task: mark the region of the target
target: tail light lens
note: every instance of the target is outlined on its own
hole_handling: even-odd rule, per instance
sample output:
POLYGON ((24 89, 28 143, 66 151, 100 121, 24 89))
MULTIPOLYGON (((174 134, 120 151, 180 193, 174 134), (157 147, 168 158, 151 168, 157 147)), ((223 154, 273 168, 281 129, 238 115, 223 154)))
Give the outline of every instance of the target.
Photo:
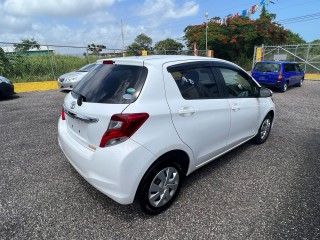
POLYGON ((149 113, 136 113, 134 114, 116 114, 112 116, 107 130, 104 134, 102 138, 100 143, 100 147, 106 147, 115 145, 123 142, 132 136, 143 124, 149 117, 149 113))
POLYGON ((283 77, 283 74, 281 72, 278 77, 277 82, 281 82, 283 77))
POLYGON ((62 120, 66 120, 65 117, 65 113, 63 108, 62 107, 61 114, 61 118, 62 120))
POLYGON ((103 64, 114 64, 114 61, 110 60, 105 60, 104 59, 103 64))

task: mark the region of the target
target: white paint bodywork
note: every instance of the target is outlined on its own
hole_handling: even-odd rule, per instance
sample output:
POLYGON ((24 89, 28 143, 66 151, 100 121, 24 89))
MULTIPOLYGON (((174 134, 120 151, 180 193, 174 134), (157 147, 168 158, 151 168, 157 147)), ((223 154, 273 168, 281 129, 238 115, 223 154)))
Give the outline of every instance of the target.
MULTIPOLYGON (((85 123, 66 117, 65 121, 60 119, 58 125, 58 138, 60 146, 69 161, 80 174, 93 186, 117 202, 123 204, 129 204, 133 202, 139 184, 143 176, 151 165, 162 155, 173 150, 180 150, 186 153, 189 158, 188 174, 200 167, 255 136, 264 118, 270 111, 274 111, 274 105, 271 98, 216 99, 194 100, 187 100, 183 99, 173 78, 167 70, 168 66, 186 62, 199 61, 223 61, 210 58, 179 56, 148 56, 146 57, 136 57, 111 59, 117 64, 144 66, 148 68, 148 75, 145 83, 137 100, 130 104, 110 104, 84 103, 81 107, 77 106, 72 111, 99 119, 98 123, 85 123), (149 118, 130 139, 115 146, 100 148, 99 143, 108 126, 112 114, 127 113, 149 113, 149 118)), ((64 101, 64 105, 68 108, 75 100, 69 92, 64 101)))

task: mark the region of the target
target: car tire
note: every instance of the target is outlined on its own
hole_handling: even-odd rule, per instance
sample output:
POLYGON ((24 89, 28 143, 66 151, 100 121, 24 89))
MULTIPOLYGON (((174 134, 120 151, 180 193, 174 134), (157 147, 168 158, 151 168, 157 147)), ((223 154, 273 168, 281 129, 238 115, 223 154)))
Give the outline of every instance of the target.
POLYGON ((260 144, 264 143, 267 139, 270 133, 272 124, 272 118, 269 113, 264 119, 261 124, 257 134, 253 139, 256 144, 260 144))
POLYGON ((298 87, 302 87, 304 79, 302 78, 297 85, 298 87))
POLYGON ((288 87, 288 82, 285 82, 285 83, 280 89, 281 92, 286 92, 288 87))
POLYGON ((159 214, 165 210, 173 203, 179 192, 184 175, 181 166, 177 164, 176 160, 178 156, 174 154, 170 154, 163 157, 155 164, 149 169, 142 179, 138 189, 138 199, 141 209, 148 214, 153 215, 159 214))

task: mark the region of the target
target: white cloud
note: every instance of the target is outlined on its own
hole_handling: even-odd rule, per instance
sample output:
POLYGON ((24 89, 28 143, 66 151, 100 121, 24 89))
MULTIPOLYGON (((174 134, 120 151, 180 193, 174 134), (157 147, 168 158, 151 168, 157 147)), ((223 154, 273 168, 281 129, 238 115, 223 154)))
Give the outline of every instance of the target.
POLYGON ((116 19, 113 15, 106 11, 95 11, 95 12, 82 18, 82 23, 87 24, 93 24, 91 25, 101 24, 105 25, 107 21, 108 24, 112 23, 116 21, 116 19))
POLYGON ((190 2, 185 2, 182 7, 177 10, 173 9, 169 9, 166 15, 169 18, 180 18, 184 17, 193 16, 197 14, 199 10, 199 5, 192 1, 188 1, 190 2))
POLYGON ((89 1, 83 0, 80 1, 72 0, 14 0, 5 0, 2 6, 4 11, 10 14, 18 16, 68 16, 81 16, 88 15, 94 11, 102 9, 101 8, 110 6, 114 4, 116 0, 93 0, 89 1))
POLYGON ((32 24, 31 23, 30 19, 23 17, 19 17, 13 16, 4 12, 2 7, 0 3, 0 25, 1 33, 11 33, 24 31, 26 29, 31 29, 32 24))
POLYGON ((192 16, 198 13, 199 9, 199 5, 194 2, 193 0, 185 2, 182 6, 177 6, 177 5, 174 0, 145 0, 144 4, 143 5, 140 9, 144 9, 137 15, 144 16, 153 17, 158 19, 159 21, 159 16, 161 16, 161 18, 180 18, 185 17, 192 16))
MULTIPOLYGON (((152 38, 154 43, 169 37, 177 40, 181 32, 172 30, 179 18, 187 17, 196 14, 200 6, 191 0, 179 5, 175 0, 147 0, 140 6, 129 0, 125 3, 120 0, 78 0, 79 2, 72 0, 36 0, 0 0, 0 37, 1 41, 10 42, 19 42, 23 39, 29 39, 33 38, 39 43, 44 45, 49 44, 57 45, 78 46, 85 47, 82 49, 73 48, 74 52, 83 52, 88 44, 92 43, 105 45, 109 48, 114 48, 118 49, 122 48, 121 29, 120 20, 123 19, 124 27, 124 36, 125 46, 131 44, 137 35, 144 33, 152 38), (133 3, 137 6, 135 8, 131 7, 133 3), (130 21, 126 20, 126 14, 127 14, 130 21), (120 6, 126 6, 125 10, 120 6), (137 9, 139 9, 139 13, 137 17, 137 9), (133 11, 133 16, 129 11, 133 11)), ((58 47, 55 51, 66 53, 72 49, 58 47)))
POLYGON ((2 32, 12 32, 10 33, 23 31, 26 29, 31 29, 31 27, 32 25, 30 20, 26 18, 18 18, 16 17, 3 14, 1 14, 0 24, 0 28, 2 32))

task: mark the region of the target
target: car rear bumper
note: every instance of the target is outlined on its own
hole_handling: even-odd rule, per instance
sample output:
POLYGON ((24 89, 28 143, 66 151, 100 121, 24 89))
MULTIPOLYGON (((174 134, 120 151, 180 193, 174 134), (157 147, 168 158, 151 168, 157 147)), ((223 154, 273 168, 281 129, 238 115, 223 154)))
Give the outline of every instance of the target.
POLYGON ((6 97, 10 96, 14 94, 14 86, 12 84, 8 84, 8 83, 3 82, 1 83, 0 84, 0 97, 6 97))
POLYGON ((284 82, 258 82, 261 86, 273 88, 279 88, 283 86, 284 84, 284 82))
POLYGON ((141 145, 130 139, 120 144, 111 147, 103 148, 98 148, 94 151, 87 148, 80 144, 68 134, 67 123, 60 118, 58 126, 58 142, 63 152, 71 164, 83 178, 100 191, 120 204, 129 204, 133 202, 139 184, 146 170, 156 158, 156 157, 141 145))

